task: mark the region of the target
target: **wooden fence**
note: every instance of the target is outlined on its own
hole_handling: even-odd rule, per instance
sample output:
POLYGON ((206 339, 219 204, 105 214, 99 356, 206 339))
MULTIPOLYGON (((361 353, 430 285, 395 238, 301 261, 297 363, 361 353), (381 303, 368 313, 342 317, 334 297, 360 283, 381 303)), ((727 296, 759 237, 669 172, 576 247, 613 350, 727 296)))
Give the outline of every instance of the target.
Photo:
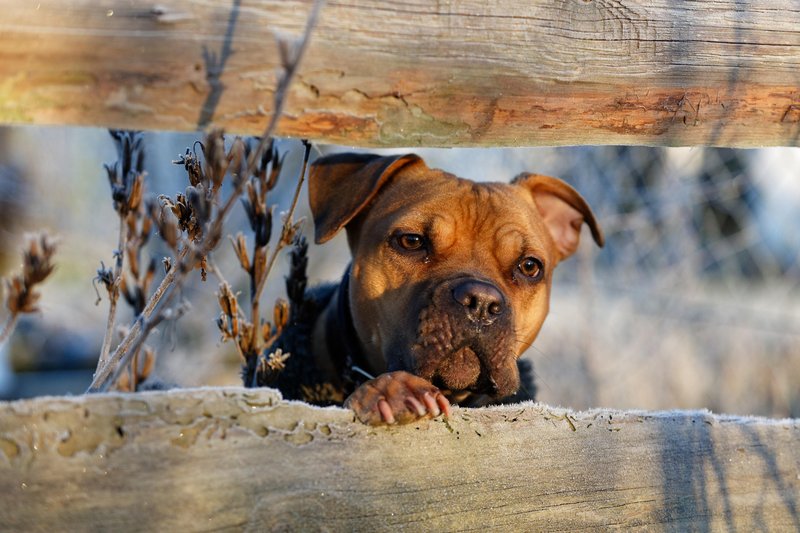
MULTIPOLYGON (((618 144, 742 146, 798 145, 800 134, 800 9, 790 0, 697 2, 622 0, 396 2, 388 0, 356 0, 326 4, 292 92, 280 133, 319 141, 366 146, 402 146, 618 144)), ((301 33, 309 7, 308 1, 260 0, 171 0, 155 3, 114 0, 5 0, 0 18, 0 122, 108 126, 143 129, 193 130, 215 124, 237 133, 259 134, 271 109, 277 62, 274 34, 291 35, 301 33)))
POLYGON ((532 531, 573 531, 586 528, 651 527, 689 531, 791 531, 800 528, 798 496, 800 492, 800 420, 739 419, 702 412, 638 412, 594 411, 579 413, 538 404, 478 409, 455 409, 453 417, 401 427, 373 429, 354 422, 349 411, 280 401, 274 391, 232 388, 29 400, 0 405, 0 524, 5 531, 208 531, 212 530, 289 531, 454 531, 477 530, 532 531))
MULTIPOLYGON (((576 412, 535 404, 474 410, 457 408, 452 418, 387 429, 362 427, 347 411, 283 402, 271 390, 200 389, 158 393, 34 399, 0 404, 0 530, 397 530, 570 530, 622 526, 690 530, 800 530, 800 422, 716 416, 706 412, 576 412)), ((405 2, 366 0, 327 3, 290 95, 280 134, 360 146, 409 146, 615 144, 752 146, 797 146, 800 138, 800 10, 793 2, 651 2, 622 0, 405 2)), ((297 34, 310 6, 306 1, 168 0, 158 4, 117 0, 6 0, 0 16, 0 123, 57 124, 188 131, 218 125, 237 133, 260 133, 270 112, 277 68, 274 33, 297 34)))

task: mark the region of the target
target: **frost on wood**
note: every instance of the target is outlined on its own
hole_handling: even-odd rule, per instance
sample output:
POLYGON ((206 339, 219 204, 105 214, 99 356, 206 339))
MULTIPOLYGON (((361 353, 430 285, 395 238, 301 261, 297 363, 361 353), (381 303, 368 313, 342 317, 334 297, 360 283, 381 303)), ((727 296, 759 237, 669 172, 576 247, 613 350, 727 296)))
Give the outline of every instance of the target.
POLYGON ((282 401, 275 391, 233 388, 37 399, 0 404, 0 529, 199 530, 248 527, 259 531, 275 527, 371 531, 423 524, 433 530, 477 528, 547 529, 556 524, 565 529, 596 526, 676 524, 682 529, 798 529, 800 500, 800 421, 717 416, 704 411, 655 413, 602 411, 572 412, 536 403, 483 409, 456 409, 450 421, 434 420, 402 427, 371 428, 355 423, 349 411, 282 401))

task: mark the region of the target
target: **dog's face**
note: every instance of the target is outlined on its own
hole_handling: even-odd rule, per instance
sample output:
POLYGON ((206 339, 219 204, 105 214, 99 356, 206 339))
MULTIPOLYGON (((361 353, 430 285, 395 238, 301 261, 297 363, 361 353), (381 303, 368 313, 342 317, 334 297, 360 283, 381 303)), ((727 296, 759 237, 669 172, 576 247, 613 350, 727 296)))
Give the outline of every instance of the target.
POLYGON ((316 164, 310 178, 310 197, 319 243, 326 240, 345 226, 353 258, 350 299, 355 329, 373 368, 379 371, 406 370, 454 394, 467 391, 501 397, 516 393, 519 383, 516 360, 537 336, 547 313, 553 268, 577 248, 581 225, 587 220, 599 244, 603 238, 588 207, 576 192, 558 179, 523 174, 512 184, 470 182, 438 170, 429 169, 417 156, 383 158, 348 154, 326 158, 316 164))

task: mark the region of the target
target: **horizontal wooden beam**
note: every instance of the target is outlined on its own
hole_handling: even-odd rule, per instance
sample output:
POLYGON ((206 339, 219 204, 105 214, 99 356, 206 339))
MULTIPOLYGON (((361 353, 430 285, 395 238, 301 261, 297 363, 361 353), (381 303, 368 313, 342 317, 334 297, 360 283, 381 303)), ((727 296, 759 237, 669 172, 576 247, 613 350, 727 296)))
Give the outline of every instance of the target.
MULTIPOLYGON (((536 0, 398 2, 389 0, 327 1, 278 132, 325 142, 366 146, 406 146, 618 144, 747 146, 800 144, 800 8, 791 0, 706 2, 574 0, 556 2, 536 0)), ((0 17, 0 122, 105 126, 189 131, 217 125, 238 133, 260 134, 271 109, 278 55, 274 35, 298 35, 304 26, 310 0, 167 0, 157 3, 122 0, 6 0, 0 17)))
POLYGON ((681 530, 796 531, 800 528, 800 421, 722 417, 705 412, 625 412, 601 410, 577 413, 536 403, 481 409, 455 409, 451 418, 392 428, 372 428, 355 423, 349 410, 314 408, 298 402, 283 402, 275 391, 230 388, 37 399, 0 404, 0 531, 121 531, 288 530, 293 531, 486 530, 571 531, 588 528, 665 526, 681 530))

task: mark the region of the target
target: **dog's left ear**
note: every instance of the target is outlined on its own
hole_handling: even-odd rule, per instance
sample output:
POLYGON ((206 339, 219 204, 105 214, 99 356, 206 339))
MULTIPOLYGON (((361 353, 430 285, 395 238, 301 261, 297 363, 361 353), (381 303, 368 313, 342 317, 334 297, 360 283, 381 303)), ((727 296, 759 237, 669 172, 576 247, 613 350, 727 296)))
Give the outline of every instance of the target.
POLYGON ((589 205, 577 191, 565 182, 556 178, 535 174, 523 173, 514 178, 512 183, 525 188, 530 192, 537 207, 540 212, 559 253, 559 260, 563 260, 573 254, 577 250, 582 225, 584 222, 589 226, 593 239, 601 248, 604 244, 604 237, 601 229, 589 205))
POLYGON ((311 166, 309 174, 309 201, 315 225, 315 242, 320 243, 328 241, 362 211, 396 172, 407 165, 422 161, 420 157, 414 154, 382 157, 370 154, 342 153, 323 157, 315 161, 311 166))

